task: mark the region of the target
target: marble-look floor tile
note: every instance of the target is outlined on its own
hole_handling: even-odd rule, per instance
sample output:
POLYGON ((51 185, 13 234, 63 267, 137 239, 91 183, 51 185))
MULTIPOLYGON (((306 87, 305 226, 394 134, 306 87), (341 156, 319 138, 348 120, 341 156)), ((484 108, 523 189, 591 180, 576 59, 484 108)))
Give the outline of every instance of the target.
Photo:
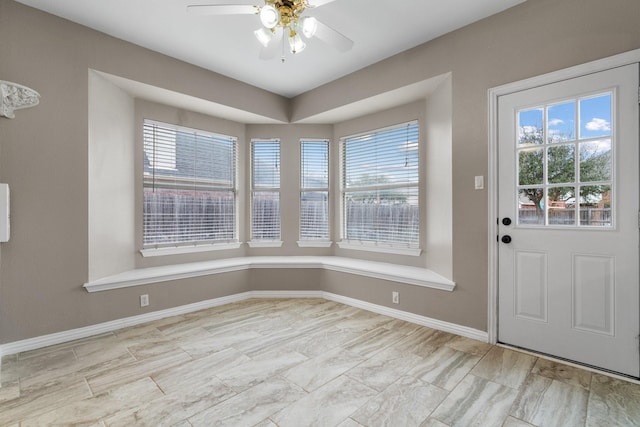
POLYGON ((0 358, 0 388, 5 384, 12 383, 18 380, 20 376, 18 362, 17 353, 12 355, 7 355, 0 358))
POLYGON ((477 356, 483 356, 492 349, 492 345, 484 342, 460 336, 456 336, 451 340, 444 344, 450 348, 477 356))
POLYGON ((100 356, 93 359, 87 358, 52 371, 48 370, 43 371, 41 375, 34 375, 23 378, 20 381, 21 392, 25 393, 29 393, 60 381, 68 381, 71 379, 80 379, 112 371, 112 370, 135 362, 135 360, 130 353, 119 348, 108 348, 100 356))
POLYGON ((345 343, 342 347, 367 358, 372 356, 376 353, 400 340, 403 336, 383 327, 379 327, 370 331, 355 339, 345 343))
POLYGON ((382 391, 395 382, 408 371, 416 366, 423 359, 415 354, 402 352, 392 347, 383 350, 367 360, 347 372, 346 375, 378 391, 382 391))
POLYGON ((337 328, 337 325, 341 323, 345 318, 335 313, 331 313, 326 315, 313 318, 305 318, 299 319, 293 324, 291 326, 302 333, 311 333, 311 334, 331 328, 337 328))
POLYGON ((439 387, 450 391, 454 389, 459 382, 470 372, 480 359, 480 356, 475 356, 445 347, 440 347, 417 364, 408 374, 439 387))
POLYGON ((179 350, 179 348, 176 341, 167 338, 162 336, 154 340, 150 339, 144 340, 144 342, 140 342, 127 347, 130 353, 134 356, 136 360, 142 360, 160 356, 170 352, 179 350))
POLYGON ((350 417, 364 426, 387 426, 391 427, 400 426, 406 427, 419 426, 446 397, 449 392, 412 377, 403 377, 385 390, 365 403, 358 411, 350 417))
POLYGON ((111 354, 128 352, 125 339, 123 340, 114 334, 105 334, 95 339, 77 343, 78 344, 72 346, 74 353, 79 361, 84 361, 88 359, 95 361, 96 359, 105 360, 111 357, 111 354))
POLYGON ((453 427, 481 426, 486 427, 501 427, 516 396, 513 389, 470 374, 464 378, 436 410, 430 416, 453 427))
POLYGON ((165 394, 178 393, 182 391, 206 387, 208 383, 218 381, 218 375, 240 365, 251 361, 251 359, 234 349, 230 348, 209 356, 173 366, 155 373, 150 376, 165 394))
POLYGON ((286 425, 336 425, 342 427, 371 427, 379 425, 438 427, 501 425, 505 427, 586 426, 591 427, 640 426, 640 385, 543 360, 531 359, 476 341, 322 299, 262 299, 244 301, 159 320, 42 349, 2 357, 0 377, 0 426, 59 423, 89 427, 106 427, 110 425, 143 425, 185 427, 217 425, 271 427, 286 425), (514 402, 504 414, 511 395, 514 402))
POLYGON ((340 346, 346 342, 353 340, 361 336, 357 331, 343 330, 337 328, 333 326, 322 327, 321 332, 315 332, 303 333, 298 337, 282 345, 282 348, 297 352, 311 358, 321 355, 340 346))
POLYGON ((348 417, 372 397, 377 394, 376 391, 360 383, 343 376, 341 376, 288 406, 271 418, 279 427, 320 426, 333 426, 338 424, 348 417))
POLYGON ((273 376, 280 375, 293 367, 302 363, 309 359, 298 353, 279 350, 273 350, 251 360, 219 373, 218 376, 223 382, 237 392, 243 391, 273 376))
POLYGON ((475 375, 515 389, 519 389, 526 379, 530 372, 536 361, 535 357, 524 353, 500 347, 495 347, 490 350, 474 368, 471 372, 475 375))
POLYGON ((182 351, 175 351, 167 354, 126 364, 104 372, 94 375, 87 376, 86 380, 94 394, 99 394, 126 383, 149 376, 155 373, 166 369, 170 367, 182 364, 192 360, 189 355, 182 351))
POLYGON ((12 382, 4 382, 0 388, 0 404, 7 401, 12 400, 19 398, 20 394, 20 387, 19 382, 20 381, 16 380, 12 382))
POLYGON ((184 315, 179 321, 156 326, 154 327, 166 337, 175 337, 188 332, 193 329, 200 328, 205 328, 209 327, 212 320, 206 317, 194 316, 188 316, 184 315))
POLYGON ((422 328, 402 339, 394 344, 394 348, 407 353, 411 353, 421 357, 425 357, 434 352, 437 347, 428 343, 426 338, 432 334, 431 329, 426 328, 422 328))
POLYGON ((588 398, 589 392, 583 388, 566 384, 562 382, 537 375, 532 373, 524 384, 509 414, 514 417, 532 424, 553 427, 561 427, 584 426, 586 419, 588 398))
POLYGON ((398 333, 404 335, 409 335, 423 328, 422 326, 402 320, 397 319, 393 319, 382 326, 387 329, 393 330, 398 333))
POLYGON ((299 400, 308 394, 302 389, 279 377, 274 377, 251 388, 217 405, 211 407, 187 419, 194 427, 231 426, 252 426, 270 417, 290 404, 299 400))
POLYGON ((77 366, 78 360, 72 348, 66 348, 58 351, 42 353, 32 357, 26 358, 18 358, 17 367, 17 373, 21 379, 33 377, 54 378, 60 376, 60 370, 73 371, 74 367, 77 366))
POLYGON ((236 334, 251 332, 256 332, 262 335, 267 335, 271 333, 275 330, 281 330, 291 326, 290 324, 281 318, 261 315, 248 315, 241 320, 233 320, 232 323, 228 323, 223 325, 218 325, 211 327, 205 327, 206 330, 214 335, 223 333, 228 334, 231 330, 236 334))
POLYGON ((21 422, 22 427, 36 427, 48 425, 89 425, 98 423, 101 419, 116 413, 130 410, 134 407, 164 395, 150 378, 144 378, 116 388, 110 391, 94 397, 78 401, 46 413, 38 417, 31 417, 21 422))
POLYGON ((281 348, 289 342, 301 336, 300 332, 292 328, 285 329, 279 329, 268 335, 263 336, 260 340, 254 340, 244 341, 232 346, 250 357, 254 357, 263 353, 267 353, 273 351, 274 348, 281 348))
POLYGON ((257 332, 247 331, 240 331, 232 333, 216 333, 212 334, 203 328, 194 328, 184 333, 176 338, 176 344, 193 358, 201 358, 226 349, 236 344, 252 340, 258 340, 263 336, 257 332))
POLYGON ((434 329, 429 328, 425 328, 418 332, 422 334, 422 338, 425 342, 425 343, 435 347, 440 347, 445 345, 455 339, 456 335, 446 332, 434 329))
POLYGON ((594 374, 591 383, 591 392, 588 405, 587 427, 614 426, 629 426, 640 425, 640 385, 598 374, 594 374))
POLYGON ((267 419, 259 423, 252 427, 279 427, 272 421, 268 419, 267 419))
POLYGON ((442 422, 438 420, 433 418, 430 418, 426 420, 419 426, 422 427, 450 427, 449 425, 442 422))
POLYGON ((134 410, 126 411, 121 411, 106 419, 106 424, 111 427, 152 426, 175 425, 236 395, 233 391, 216 378, 209 378, 206 383, 202 382, 196 385, 192 385, 179 391, 164 395, 145 404, 138 405, 134 410))
POLYGON ((510 416, 506 418, 504 423, 502 427, 536 427, 526 422, 510 416))
POLYGON ((26 394, 21 393, 20 397, 0 403, 0 425, 4 425, 15 423, 28 417, 36 417, 53 410, 63 407, 76 401, 93 396, 84 379, 70 379, 58 381, 54 383, 26 394))
POLYGON ((364 427, 363 425, 357 422, 351 418, 348 418, 345 420, 336 427, 364 427))
POLYGON ((368 332, 383 326, 392 321, 392 318, 359 310, 361 311, 356 311, 350 316, 346 317, 340 322, 336 326, 341 329, 346 330, 356 330, 360 332, 368 332))
POLYGON ((539 358, 533 368, 532 373, 568 384, 584 388, 588 390, 590 387, 592 375, 589 371, 564 364, 541 358, 539 358))
POLYGON ((19 353, 20 354, 14 355, 20 360, 24 360, 36 357, 41 357, 49 353, 55 353, 74 348, 95 342, 102 343, 106 339, 114 338, 115 336, 113 332, 107 332, 109 333, 100 334, 54 345, 19 353))
POLYGON ((365 360, 365 358, 342 348, 335 348, 320 356, 313 358, 301 363, 282 374, 285 378, 301 387, 309 393, 334 379, 365 360))

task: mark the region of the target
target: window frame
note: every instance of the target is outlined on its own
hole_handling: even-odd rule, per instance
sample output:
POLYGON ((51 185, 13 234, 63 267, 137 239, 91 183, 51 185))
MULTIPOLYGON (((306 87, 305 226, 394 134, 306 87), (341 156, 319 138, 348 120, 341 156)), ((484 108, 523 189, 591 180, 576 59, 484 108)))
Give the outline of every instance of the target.
POLYGON ((249 156, 250 156, 249 192, 250 196, 249 217, 249 232, 250 238, 246 243, 252 248, 257 247, 261 248, 268 247, 281 247, 283 243, 282 238, 282 217, 281 213, 282 197, 281 185, 282 171, 281 155, 282 151, 282 144, 280 138, 252 138, 250 142, 249 156), (254 204, 255 194, 260 192, 271 193, 277 193, 278 197, 278 239, 269 239, 255 238, 254 215, 254 204), (277 153, 278 187, 268 186, 262 186, 256 187, 255 178, 256 174, 255 161, 255 146, 262 143, 269 144, 277 143, 278 148, 277 153))
POLYGON ((331 144, 329 139, 325 138, 301 138, 299 141, 299 163, 300 167, 299 196, 299 240, 297 241, 298 247, 330 247, 333 243, 331 239, 332 226, 330 202, 331 198, 331 157, 330 152, 331 144), (303 202, 302 198, 304 193, 322 193, 326 193, 326 209, 327 215, 326 234, 326 238, 303 238, 303 202), (306 144, 322 144, 326 145, 325 152, 326 186, 318 187, 305 187, 305 163, 304 158, 305 152, 303 146, 306 144))
POLYGON ((418 256, 422 253, 421 244, 422 231, 424 226, 420 220, 424 208, 424 199, 421 194, 421 172, 424 160, 421 155, 423 148, 422 134, 419 121, 415 119, 404 122, 340 137, 339 142, 339 157, 340 177, 339 181, 340 193, 339 197, 340 227, 340 239, 336 244, 342 249, 376 252, 412 256, 418 256), (405 128, 409 126, 415 126, 415 133, 417 144, 417 179, 411 183, 385 184, 381 186, 367 186, 347 188, 345 184, 347 169, 345 154, 345 145, 349 140, 399 129, 405 128), (352 192, 374 190, 389 190, 415 188, 415 197, 417 197, 417 205, 418 211, 415 217, 418 223, 418 229, 415 235, 415 243, 346 239, 347 231, 346 194, 352 192))
MULTIPOLYGON (((239 148, 238 137, 201 129, 182 126, 158 120, 144 118, 141 125, 143 136, 142 151, 143 159, 146 155, 144 134, 148 126, 156 126, 164 129, 191 134, 202 137, 208 137, 216 139, 227 140, 232 144, 231 177, 231 185, 227 186, 222 185, 198 190, 199 191, 223 191, 232 193, 233 207, 233 214, 232 239, 203 239, 176 241, 164 243, 160 242, 145 243, 145 207, 144 196, 145 190, 148 186, 149 178, 146 174, 143 166, 141 176, 141 188, 143 193, 142 218, 142 245, 141 254, 145 257, 212 251, 231 249, 236 249, 240 247, 239 237, 238 166, 238 152, 239 148)), ((172 155, 177 156, 177 146, 175 147, 172 155)), ((151 177, 152 185, 155 185, 155 177, 151 177)), ((176 156, 172 159, 174 166, 177 161, 176 156)))

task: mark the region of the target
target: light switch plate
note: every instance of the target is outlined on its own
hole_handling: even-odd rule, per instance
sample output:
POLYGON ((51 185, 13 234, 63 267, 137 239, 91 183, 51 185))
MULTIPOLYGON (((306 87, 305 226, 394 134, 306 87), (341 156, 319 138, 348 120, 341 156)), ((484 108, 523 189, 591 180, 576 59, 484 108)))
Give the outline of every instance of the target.
POLYGON ((484 189, 484 176, 475 176, 475 189, 477 190, 484 189))

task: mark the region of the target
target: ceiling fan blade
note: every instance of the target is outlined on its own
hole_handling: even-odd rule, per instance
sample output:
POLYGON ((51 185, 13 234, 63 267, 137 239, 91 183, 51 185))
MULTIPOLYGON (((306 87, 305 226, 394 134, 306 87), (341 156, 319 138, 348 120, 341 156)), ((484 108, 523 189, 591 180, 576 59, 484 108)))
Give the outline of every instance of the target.
POLYGON ((349 51, 353 47, 354 43, 352 40, 330 27, 317 20, 317 28, 314 36, 326 43, 334 47, 340 51, 343 52, 349 51))
POLYGON ((259 9, 257 6, 251 5, 241 5, 219 4, 210 4, 208 5, 188 5, 186 10, 190 13, 204 15, 222 15, 245 14, 257 14, 259 9))
POLYGON ((308 0, 307 2, 309 6, 310 7, 315 8, 313 7, 318 7, 332 2, 336 0, 308 0))
POLYGON ((282 27, 277 27, 275 31, 274 37, 270 40, 269 44, 261 49, 259 57, 262 60, 269 60, 274 58, 279 52, 282 48, 283 38, 283 31, 282 27))

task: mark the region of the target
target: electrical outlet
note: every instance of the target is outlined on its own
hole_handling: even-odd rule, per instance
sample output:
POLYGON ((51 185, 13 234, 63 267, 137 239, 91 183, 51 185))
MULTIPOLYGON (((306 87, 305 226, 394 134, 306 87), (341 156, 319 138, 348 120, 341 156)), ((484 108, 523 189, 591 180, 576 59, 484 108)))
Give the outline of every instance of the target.
POLYGON ((147 294, 142 294, 144 295, 140 295, 140 306, 143 307, 148 306, 149 304, 149 295, 147 294))
POLYGON ((396 291, 392 292, 392 303, 397 304, 399 304, 399 292, 394 292, 396 291))

